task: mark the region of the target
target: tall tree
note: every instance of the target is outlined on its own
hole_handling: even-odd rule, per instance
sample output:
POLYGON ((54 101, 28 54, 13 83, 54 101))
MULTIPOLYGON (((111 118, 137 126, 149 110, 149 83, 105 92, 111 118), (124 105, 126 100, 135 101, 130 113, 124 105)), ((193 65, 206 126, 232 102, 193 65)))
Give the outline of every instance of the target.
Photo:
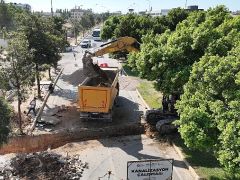
POLYGON ((239 45, 231 51, 227 56, 223 57, 207 55, 202 58, 199 62, 194 64, 190 78, 184 89, 184 93, 181 97, 181 101, 177 103, 178 112, 180 113, 180 120, 176 121, 179 126, 180 124, 179 131, 187 146, 191 148, 206 151, 213 151, 215 155, 223 166, 233 175, 240 172, 240 166, 239 168, 240 158, 239 150, 240 144, 240 84, 240 47, 239 45))
POLYGON ((22 31, 25 33, 29 44, 29 49, 34 51, 33 52, 33 61, 35 64, 35 68, 36 76, 38 91, 38 97, 41 97, 40 84, 40 72, 41 68, 40 67, 45 64, 47 64, 53 66, 57 64, 61 57, 60 54, 62 48, 63 42, 64 41, 65 41, 64 35, 62 36, 60 31, 60 36, 56 34, 56 29, 54 29, 54 22, 52 22, 52 19, 47 19, 39 16, 33 15, 25 16, 27 15, 22 15, 21 21, 20 23, 22 31))
POLYGON ((2 68, 3 74, 6 80, 8 80, 13 86, 16 89, 18 101, 18 112, 19 128, 21 133, 23 133, 22 128, 21 104, 24 96, 27 91, 32 84, 32 80, 34 76, 32 60, 32 55, 29 50, 29 45, 27 39, 27 37, 22 33, 18 32, 12 34, 7 51, 8 52, 6 57, 4 66, 2 68))
POLYGON ((80 32, 83 31, 83 28, 79 20, 77 19, 71 19, 72 29, 74 36, 75 40, 75 44, 77 44, 77 39, 80 32))
POLYGON ((9 28, 11 25, 12 21, 12 17, 8 9, 8 5, 6 4, 5 3, 3 0, 1 0, 0 5, 0 29, 2 29, 4 27, 9 28))

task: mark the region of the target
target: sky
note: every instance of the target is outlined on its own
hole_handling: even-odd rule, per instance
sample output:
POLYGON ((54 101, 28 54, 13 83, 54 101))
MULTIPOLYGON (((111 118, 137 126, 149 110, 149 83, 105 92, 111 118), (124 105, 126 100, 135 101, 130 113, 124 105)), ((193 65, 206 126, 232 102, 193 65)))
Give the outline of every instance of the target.
MULTIPOLYGON (((240 10, 240 0, 86 0, 52 0, 53 7, 54 11, 57 9, 71 9, 75 7, 75 6, 79 6, 84 9, 88 9, 90 8, 95 12, 102 12, 111 11, 109 12, 121 11, 125 14, 129 8, 133 8, 136 12, 148 10, 151 6, 153 11, 164 9, 169 9, 177 7, 182 7, 183 9, 187 3, 187 6, 192 5, 198 5, 202 9, 207 9, 210 7, 214 7, 221 4, 226 6, 231 11, 240 10)), ((33 11, 38 11, 51 12, 51 0, 5 0, 5 2, 27 3, 27 4, 31 5, 33 11)))

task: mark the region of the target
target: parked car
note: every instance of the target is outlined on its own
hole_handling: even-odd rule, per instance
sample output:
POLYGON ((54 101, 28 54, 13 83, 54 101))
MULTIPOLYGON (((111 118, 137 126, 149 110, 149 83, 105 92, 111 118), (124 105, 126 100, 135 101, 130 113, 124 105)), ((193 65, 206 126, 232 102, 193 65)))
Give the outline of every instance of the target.
POLYGON ((91 46, 91 40, 87 39, 84 39, 80 44, 81 47, 84 48, 90 48, 91 46))

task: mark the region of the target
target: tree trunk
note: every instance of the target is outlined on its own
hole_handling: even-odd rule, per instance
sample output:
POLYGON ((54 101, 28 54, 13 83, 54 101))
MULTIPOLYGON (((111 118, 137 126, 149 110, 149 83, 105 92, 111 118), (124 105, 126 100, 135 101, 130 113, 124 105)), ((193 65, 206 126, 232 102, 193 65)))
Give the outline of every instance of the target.
POLYGON ((36 64, 36 68, 35 66, 36 74, 37 86, 37 90, 38 98, 41 98, 41 94, 40 85, 40 80, 39 67, 37 63, 36 64))
POLYGON ((22 122, 21 109, 21 103, 22 101, 20 93, 18 91, 18 114, 19 126, 20 134, 23 134, 22 126, 22 122))
POLYGON ((51 67, 49 67, 48 70, 49 80, 51 80, 51 67))

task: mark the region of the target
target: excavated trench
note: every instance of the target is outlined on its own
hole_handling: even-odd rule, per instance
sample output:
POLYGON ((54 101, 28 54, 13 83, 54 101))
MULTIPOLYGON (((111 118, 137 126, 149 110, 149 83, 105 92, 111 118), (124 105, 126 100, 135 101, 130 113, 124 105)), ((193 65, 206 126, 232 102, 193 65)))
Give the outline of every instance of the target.
POLYGON ((144 134, 147 125, 139 123, 137 124, 128 124, 119 126, 100 128, 82 129, 84 128, 69 129, 50 134, 45 134, 34 136, 24 135, 26 136, 13 137, 9 139, 8 143, 3 145, 0 149, 0 155, 12 153, 30 153, 35 152, 44 151, 48 149, 53 149, 64 145, 71 142, 75 142, 80 141, 97 139, 104 138, 121 136, 134 135, 144 134))

